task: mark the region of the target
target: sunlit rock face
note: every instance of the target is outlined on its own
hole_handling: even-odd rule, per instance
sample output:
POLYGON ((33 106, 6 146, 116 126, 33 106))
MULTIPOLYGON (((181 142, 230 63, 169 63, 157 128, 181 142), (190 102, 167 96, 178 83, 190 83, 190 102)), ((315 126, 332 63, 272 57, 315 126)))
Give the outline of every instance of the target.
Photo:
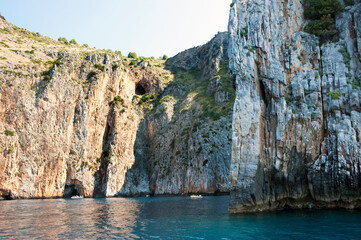
POLYGON ((123 57, 111 51, 99 50, 61 42, 19 28, 0 18, 0 152, 0 199, 25 198, 69 197, 76 195, 91 197, 118 196, 136 196, 146 194, 171 194, 228 192, 231 144, 232 94, 225 90, 224 85, 229 83, 227 48, 227 34, 221 33, 205 47, 201 46, 193 49, 203 62, 190 69, 180 61, 180 57, 194 66, 192 53, 171 59, 169 64, 160 59, 133 59, 123 57), (215 109, 226 109, 213 120, 208 116, 212 111, 206 112, 198 99, 215 101, 215 109), (172 61, 178 62, 176 70, 172 70, 172 61), (224 75, 219 74, 221 66, 226 70, 224 75), (203 120, 195 121, 202 112, 203 120), (197 93, 204 98, 197 98, 197 93), (198 91, 193 93, 192 88, 198 91))
POLYGON ((339 42, 325 43, 320 48, 318 38, 302 31, 305 24, 302 1, 270 1, 258 0, 252 1, 236 0, 231 8, 229 23, 230 44, 229 49, 230 67, 236 86, 236 97, 233 116, 232 156, 230 173, 231 187, 230 212, 235 213, 260 211, 288 207, 345 207, 349 208, 360 207, 361 192, 360 167, 361 161, 360 124, 360 45, 361 37, 360 26, 361 2, 347 8, 337 18, 336 24, 340 34, 339 42), (339 92, 339 97, 332 95, 339 92))

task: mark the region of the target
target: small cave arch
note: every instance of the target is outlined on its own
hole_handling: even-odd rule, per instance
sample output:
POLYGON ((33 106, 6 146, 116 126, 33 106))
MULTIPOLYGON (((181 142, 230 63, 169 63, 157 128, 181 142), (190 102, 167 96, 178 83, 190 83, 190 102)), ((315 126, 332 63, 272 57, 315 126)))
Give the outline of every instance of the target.
POLYGON ((137 83, 135 89, 135 94, 138 95, 144 95, 146 92, 145 88, 139 83, 137 83))
POLYGON ((76 180, 71 180, 70 183, 65 185, 64 194, 64 198, 70 198, 74 196, 84 196, 84 188, 81 182, 80 181, 75 179, 76 180))

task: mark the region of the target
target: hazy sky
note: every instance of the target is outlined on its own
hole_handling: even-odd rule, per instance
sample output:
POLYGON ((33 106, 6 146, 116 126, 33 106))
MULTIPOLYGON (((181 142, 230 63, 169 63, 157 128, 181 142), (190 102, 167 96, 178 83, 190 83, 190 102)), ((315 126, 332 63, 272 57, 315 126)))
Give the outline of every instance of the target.
POLYGON ((135 51, 138 55, 159 57, 165 54, 171 56, 186 49, 206 43, 219 31, 226 31, 231 0, 63 0, 59 1, 53 0, 0 0, 0 12, 10 22, 18 26, 56 39, 61 36, 65 37, 69 40, 73 38, 80 44, 86 43, 93 47, 104 49, 121 50, 124 56, 130 51, 135 51))

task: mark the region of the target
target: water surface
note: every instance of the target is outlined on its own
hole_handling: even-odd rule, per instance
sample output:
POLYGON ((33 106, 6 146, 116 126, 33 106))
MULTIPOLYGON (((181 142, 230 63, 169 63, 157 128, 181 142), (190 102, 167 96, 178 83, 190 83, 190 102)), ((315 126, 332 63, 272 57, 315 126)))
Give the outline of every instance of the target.
POLYGON ((287 211, 250 215, 228 215, 227 210, 229 199, 228 195, 220 197, 205 197, 201 199, 192 199, 184 197, 130 198, 84 199, 21 200, 7 201, 0 201, 0 238, 7 239, 82 239, 86 238, 94 239, 246 239, 361 239, 361 212, 340 210, 334 211, 315 210, 299 211, 287 211))

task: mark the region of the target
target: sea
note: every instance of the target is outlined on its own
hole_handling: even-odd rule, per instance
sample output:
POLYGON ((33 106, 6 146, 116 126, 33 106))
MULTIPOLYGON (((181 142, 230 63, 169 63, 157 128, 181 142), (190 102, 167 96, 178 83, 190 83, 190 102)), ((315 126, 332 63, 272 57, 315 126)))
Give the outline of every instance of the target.
POLYGON ((0 201, 0 239, 223 239, 298 239, 361 239, 361 212, 348 210, 318 210, 314 209, 286 211, 278 211, 254 214, 233 215, 228 213, 229 196, 207 196, 197 199, 192 199, 188 197, 108 198, 58 199, 0 201))

